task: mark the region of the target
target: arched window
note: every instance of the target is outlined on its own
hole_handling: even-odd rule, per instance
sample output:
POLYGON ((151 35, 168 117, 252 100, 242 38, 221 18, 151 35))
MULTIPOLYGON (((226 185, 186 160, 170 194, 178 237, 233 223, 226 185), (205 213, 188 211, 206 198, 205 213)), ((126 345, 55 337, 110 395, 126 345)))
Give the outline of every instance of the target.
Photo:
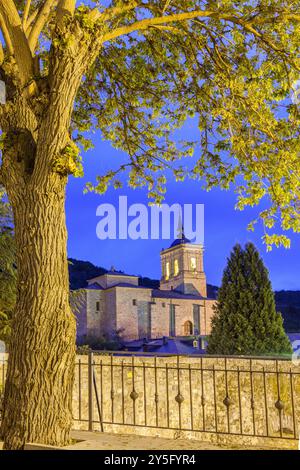
POLYGON ((166 264, 165 279, 168 280, 170 276, 170 264, 168 261, 166 264))
POLYGON ((186 321, 183 326, 184 332, 184 336, 189 336, 193 334, 193 323, 190 321, 186 321))
POLYGON ((179 268, 178 259, 175 259, 174 262, 174 276, 177 276, 179 273, 179 268))
POLYGON ((190 266, 192 271, 196 271, 196 259, 195 257, 191 257, 190 262, 190 266))

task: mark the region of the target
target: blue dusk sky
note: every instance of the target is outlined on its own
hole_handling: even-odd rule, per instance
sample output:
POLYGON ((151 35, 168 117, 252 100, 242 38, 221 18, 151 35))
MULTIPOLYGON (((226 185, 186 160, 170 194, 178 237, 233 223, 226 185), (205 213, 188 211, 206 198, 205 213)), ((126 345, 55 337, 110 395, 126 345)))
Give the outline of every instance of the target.
MULTIPOLYGON (((116 150, 107 142, 102 142, 100 133, 94 138, 95 148, 84 155, 85 177, 80 179, 70 178, 67 190, 67 223, 69 235, 68 248, 69 257, 87 261, 106 268, 113 266, 128 273, 146 276, 156 279, 160 279, 160 249, 168 247, 173 240, 173 236, 168 240, 119 240, 99 240, 96 235, 96 226, 100 219, 96 214, 97 207, 104 203, 111 203, 118 211, 119 196, 126 195, 128 199, 128 206, 137 203, 148 204, 147 191, 143 189, 132 189, 125 186, 117 190, 110 187, 106 194, 98 195, 93 193, 83 194, 86 182, 95 182, 96 175, 103 174, 110 168, 116 168, 126 157, 116 150)), ((275 290, 293 290, 300 289, 300 234, 290 234, 291 249, 275 248, 268 253, 262 241, 263 231, 262 225, 258 224, 254 232, 247 231, 247 223, 256 218, 260 206, 239 211, 234 209, 236 198, 234 187, 228 191, 213 190, 209 192, 202 190, 199 182, 191 180, 178 183, 171 176, 168 180, 165 202, 169 204, 204 204, 204 265, 208 283, 220 285, 223 270, 233 245, 238 242, 244 244, 248 241, 255 243, 270 273, 272 284, 275 290)), ((179 133, 186 138, 197 137, 194 124, 189 124, 179 133)))

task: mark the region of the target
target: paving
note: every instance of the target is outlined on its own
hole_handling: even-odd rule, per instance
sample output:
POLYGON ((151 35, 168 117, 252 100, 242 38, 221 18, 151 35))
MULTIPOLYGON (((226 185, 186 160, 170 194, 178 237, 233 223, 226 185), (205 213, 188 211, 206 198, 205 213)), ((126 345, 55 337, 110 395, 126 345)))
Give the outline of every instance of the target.
MULTIPOLYGON (((225 450, 259 450, 268 449, 267 447, 259 446, 255 447, 245 446, 229 446, 213 444, 198 440, 178 438, 179 439, 171 439, 158 437, 109 433, 105 433, 85 431, 73 430, 71 436, 74 441, 73 445, 65 446, 62 450, 103 450, 107 451, 128 450, 147 450, 151 451, 172 450, 184 451, 225 450)), ((58 450, 57 448, 41 444, 32 443, 25 446, 25 450, 58 450)), ((0 442, 0 451, 4 443, 0 442)))
POLYGON ((141 450, 220 450, 223 448, 209 443, 196 440, 178 439, 171 439, 155 437, 132 435, 109 433, 105 433, 82 431, 73 431, 72 436, 74 439, 83 440, 65 449, 71 448, 75 450, 141 450))
MULTIPOLYGON (((65 450, 104 450, 108 451, 121 450, 222 450, 223 448, 209 443, 196 440, 178 439, 170 439, 164 438, 110 433, 106 433, 83 431, 72 431, 71 436, 77 442, 69 446, 62 448, 65 450)), ((40 444, 29 444, 25 446, 29 450, 44 450, 53 449, 53 447, 40 444)), ((0 449, 2 449, 3 442, 0 442, 0 449)))

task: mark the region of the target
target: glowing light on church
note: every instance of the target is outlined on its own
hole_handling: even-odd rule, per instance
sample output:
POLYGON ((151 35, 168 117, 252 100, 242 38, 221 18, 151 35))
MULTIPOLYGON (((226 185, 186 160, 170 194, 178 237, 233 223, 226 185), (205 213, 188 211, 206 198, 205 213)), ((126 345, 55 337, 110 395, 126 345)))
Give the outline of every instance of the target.
POLYGON ((179 266, 178 261, 176 258, 174 261, 174 276, 177 276, 179 273, 179 266))
POLYGON ((168 280, 170 276, 170 264, 168 261, 166 264, 166 277, 165 275, 166 280, 168 280))

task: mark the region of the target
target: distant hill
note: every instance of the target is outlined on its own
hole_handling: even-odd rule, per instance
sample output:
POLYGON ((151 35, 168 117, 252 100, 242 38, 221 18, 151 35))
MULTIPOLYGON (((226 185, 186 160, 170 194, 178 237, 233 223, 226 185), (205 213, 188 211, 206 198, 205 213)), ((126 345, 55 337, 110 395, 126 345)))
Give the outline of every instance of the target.
MULTIPOLYGON (((284 327, 287 332, 300 332, 300 291, 280 290, 282 291, 275 291, 276 309, 281 312, 284 320, 284 327)), ((70 258, 69 263, 70 289, 75 290, 87 287, 87 280, 106 273, 108 270, 102 267, 98 267, 87 261, 82 261, 70 258)), ((139 277, 139 285, 155 289, 159 287, 159 280, 154 280, 147 277, 139 277)), ((213 285, 207 284, 207 293, 208 297, 214 299, 217 297, 218 287, 213 285)))
POLYGON ((284 326, 287 332, 300 332, 300 291, 288 291, 282 290, 280 291, 275 291, 275 298, 277 310, 281 312, 284 319, 284 326))
POLYGON ((211 299, 216 299, 217 297, 218 291, 218 287, 213 285, 207 284, 207 297, 211 299))
POLYGON ((154 280, 147 277, 139 277, 139 285, 144 287, 148 287, 154 289, 158 289, 160 285, 160 281, 158 280, 154 280))
POLYGON ((69 270, 70 286, 71 290, 76 290, 81 288, 85 288, 87 285, 87 280, 101 275, 106 273, 108 271, 104 268, 95 266, 90 262, 86 261, 82 261, 70 258, 69 261, 69 270))

